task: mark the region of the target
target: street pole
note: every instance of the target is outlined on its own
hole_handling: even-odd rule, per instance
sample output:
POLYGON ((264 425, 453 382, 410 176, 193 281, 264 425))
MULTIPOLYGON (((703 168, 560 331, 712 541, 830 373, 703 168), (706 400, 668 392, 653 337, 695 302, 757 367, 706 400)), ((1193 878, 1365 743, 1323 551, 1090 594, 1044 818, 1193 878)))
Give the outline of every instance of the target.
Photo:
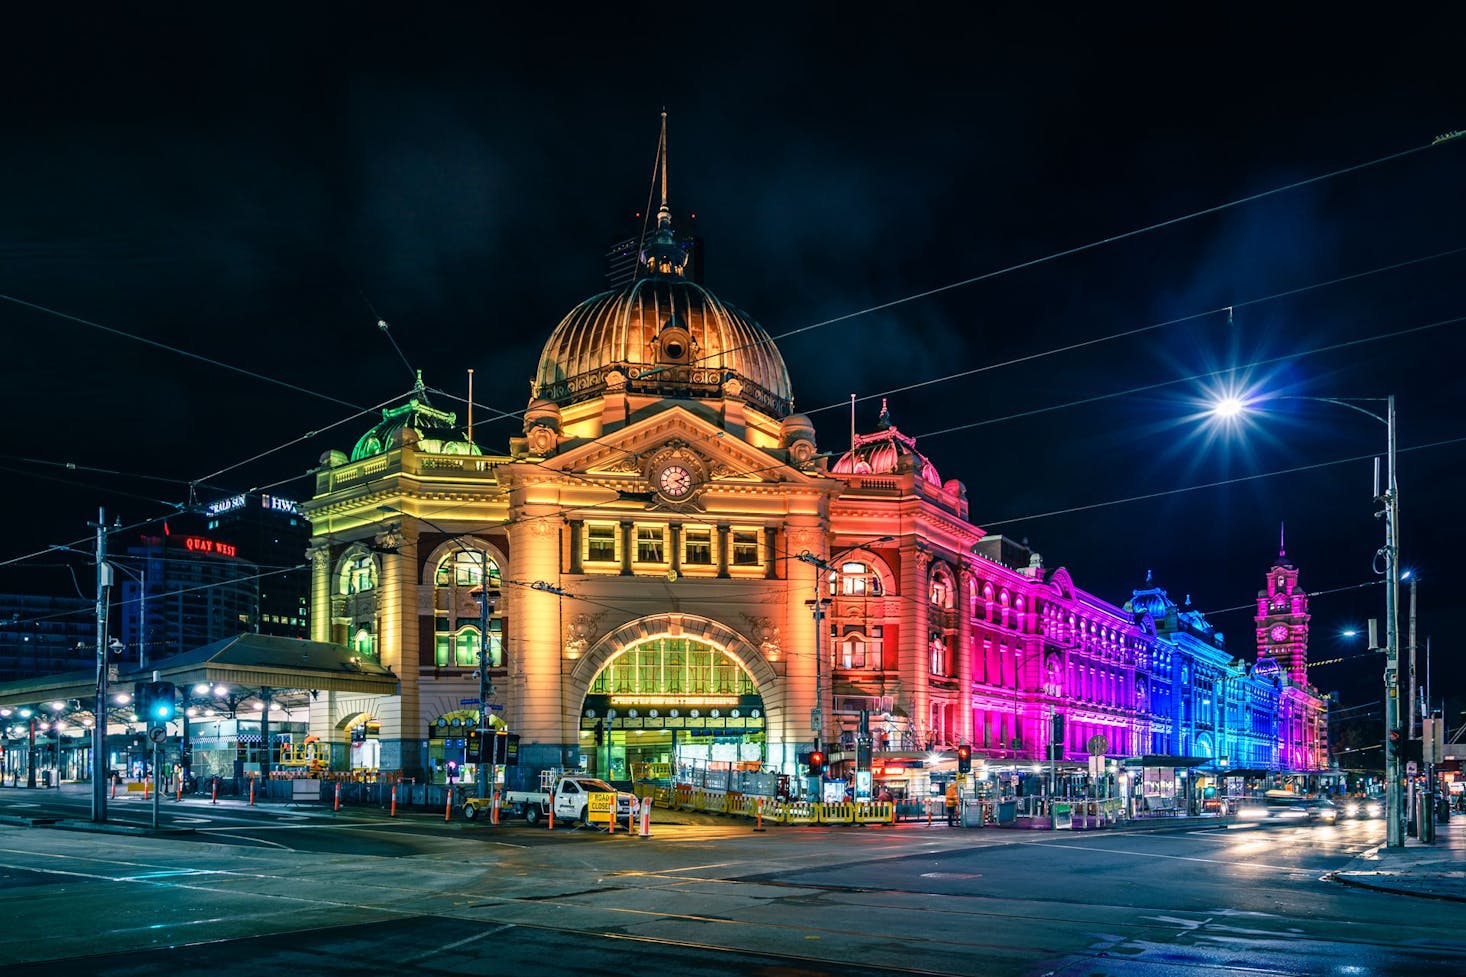
POLYGON ((1384 677, 1385 687, 1386 802, 1387 806, 1387 848, 1402 848, 1405 844, 1403 810, 1402 758, 1389 750, 1389 734, 1399 723, 1399 649, 1398 604, 1399 592, 1398 533, 1399 496, 1396 481, 1396 428, 1395 401, 1392 395, 1387 398, 1387 481, 1384 491, 1378 496, 1384 501, 1385 541, 1384 551, 1387 581, 1386 599, 1387 655, 1384 677))
POLYGON ((1409 581, 1409 672, 1408 676, 1409 682, 1408 692, 1409 696, 1408 721, 1406 732, 1406 739, 1416 738, 1417 718, 1417 673, 1416 664, 1417 582, 1414 572, 1411 571, 1409 581))
POLYGON ((103 824, 107 819, 107 786, 108 666, 106 641, 108 604, 107 590, 110 585, 110 568, 106 562, 106 525, 104 508, 99 507, 98 521, 93 524, 96 528, 96 691, 92 751, 92 796, 91 821, 103 824))
POLYGON ((489 624, 492 607, 492 600, 489 589, 488 555, 486 550, 479 549, 481 575, 480 586, 480 627, 479 672, 479 756, 476 763, 478 786, 478 797, 492 799, 491 793, 497 782, 497 762, 486 763, 484 757, 495 758, 493 751, 495 744, 490 742, 489 709, 489 698, 492 693, 489 669, 489 624))

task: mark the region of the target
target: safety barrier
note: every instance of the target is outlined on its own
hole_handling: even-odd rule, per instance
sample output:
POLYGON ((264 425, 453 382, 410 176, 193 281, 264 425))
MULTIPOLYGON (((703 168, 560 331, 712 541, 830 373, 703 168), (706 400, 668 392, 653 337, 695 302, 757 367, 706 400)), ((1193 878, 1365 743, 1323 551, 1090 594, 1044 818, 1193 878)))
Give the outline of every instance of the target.
POLYGON ((850 803, 838 803, 836 804, 819 804, 815 805, 817 819, 820 824, 844 824, 853 823, 854 805, 850 803))
POLYGON ((895 806, 893 802, 885 801, 874 801, 870 802, 858 802, 853 805, 852 822, 859 824, 893 824, 895 820, 895 806))
POLYGON ((791 802, 776 804, 772 815, 766 812, 766 818, 785 824, 813 824, 818 823, 820 818, 819 805, 808 802, 791 802))

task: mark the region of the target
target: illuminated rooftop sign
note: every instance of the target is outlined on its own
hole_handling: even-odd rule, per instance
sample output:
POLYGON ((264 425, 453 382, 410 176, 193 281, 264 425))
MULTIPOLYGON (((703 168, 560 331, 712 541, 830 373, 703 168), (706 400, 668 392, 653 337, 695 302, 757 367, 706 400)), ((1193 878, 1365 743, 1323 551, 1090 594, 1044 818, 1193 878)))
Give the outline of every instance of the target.
POLYGON ((237 547, 231 544, 220 542, 203 537, 189 536, 183 538, 185 549, 192 552, 216 554, 232 558, 237 556, 237 547))
POLYGON ((218 500, 208 505, 206 510, 208 515, 217 515, 243 507, 246 503, 246 497, 243 493, 226 498, 218 500))

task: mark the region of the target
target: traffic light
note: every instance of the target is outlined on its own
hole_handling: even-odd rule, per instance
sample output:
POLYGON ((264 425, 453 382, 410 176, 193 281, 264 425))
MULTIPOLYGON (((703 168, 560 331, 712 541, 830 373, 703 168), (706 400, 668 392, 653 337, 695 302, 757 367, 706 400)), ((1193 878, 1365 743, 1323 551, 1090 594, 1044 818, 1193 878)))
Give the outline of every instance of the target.
POLYGON ((957 759, 957 768, 959 773, 969 773, 971 770, 971 757, 972 751, 970 746, 964 744, 958 746, 956 753, 957 759))
POLYGON ((164 724, 176 718, 176 689, 172 682, 154 682, 147 685, 145 708, 145 717, 150 724, 164 724))
POLYGON ((466 742, 466 757, 469 762, 480 763, 485 759, 482 749, 480 730, 471 728, 467 731, 466 742))
POLYGON ((1386 751, 1387 757, 1393 759, 1401 758, 1402 754, 1403 734, 1402 729, 1398 727, 1388 729, 1386 751))
POLYGON ((808 771, 810 776, 822 776, 825 771, 827 762, 826 755, 823 751, 816 750, 810 752, 808 756, 808 771))

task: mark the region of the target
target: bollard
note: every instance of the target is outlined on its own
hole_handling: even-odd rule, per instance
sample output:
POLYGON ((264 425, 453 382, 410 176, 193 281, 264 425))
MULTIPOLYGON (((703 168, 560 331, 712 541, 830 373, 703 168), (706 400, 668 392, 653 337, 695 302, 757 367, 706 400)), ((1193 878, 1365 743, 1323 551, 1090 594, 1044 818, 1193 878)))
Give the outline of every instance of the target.
POLYGON ((391 790, 391 803, 389 816, 395 818, 397 799, 397 785, 394 783, 391 790))
POLYGON ((754 830, 756 832, 762 832, 765 830, 762 825, 762 820, 763 798, 759 796, 756 801, 756 824, 754 830))
POLYGON ((549 795, 549 799, 547 825, 549 830, 554 830, 554 825, 555 795, 552 790, 549 795))
POLYGON ((453 793, 453 788, 450 786, 446 796, 444 821, 446 823, 451 820, 451 816, 453 793))
POLYGON ((119 778, 114 773, 112 780, 111 799, 115 799, 117 788, 119 778))
MULTIPOLYGON (((616 805, 619 798, 613 795, 611 809, 608 813, 608 821, 607 830, 608 834, 614 834, 616 826, 616 805)), ((589 819, 588 798, 587 803, 586 818, 589 819)))
POLYGON ((146 801, 149 799, 150 795, 151 777, 144 779, 144 800, 146 801))
POLYGON ((249 805, 252 806, 255 804, 255 780, 251 776, 249 784, 249 805))
POLYGON ((652 804, 652 798, 649 796, 643 799, 640 817, 641 816, 639 837, 643 839, 651 837, 650 828, 650 815, 652 804))
POLYGON ((333 806, 333 812, 339 812, 340 806, 340 798, 341 786, 339 781, 335 784, 333 806))
POLYGON ((211 804, 217 804, 217 798, 218 778, 214 777, 212 782, 211 795, 211 804))
POLYGON ((636 830, 636 821, 639 811, 639 804, 635 799, 628 809, 628 820, 626 828, 628 836, 636 830))
POLYGON ((182 784, 183 780, 181 772, 175 779, 176 792, 175 797, 175 802, 181 802, 182 788, 182 784))
POLYGON ((491 824, 496 825, 500 824, 500 798, 497 789, 491 790, 491 824))

